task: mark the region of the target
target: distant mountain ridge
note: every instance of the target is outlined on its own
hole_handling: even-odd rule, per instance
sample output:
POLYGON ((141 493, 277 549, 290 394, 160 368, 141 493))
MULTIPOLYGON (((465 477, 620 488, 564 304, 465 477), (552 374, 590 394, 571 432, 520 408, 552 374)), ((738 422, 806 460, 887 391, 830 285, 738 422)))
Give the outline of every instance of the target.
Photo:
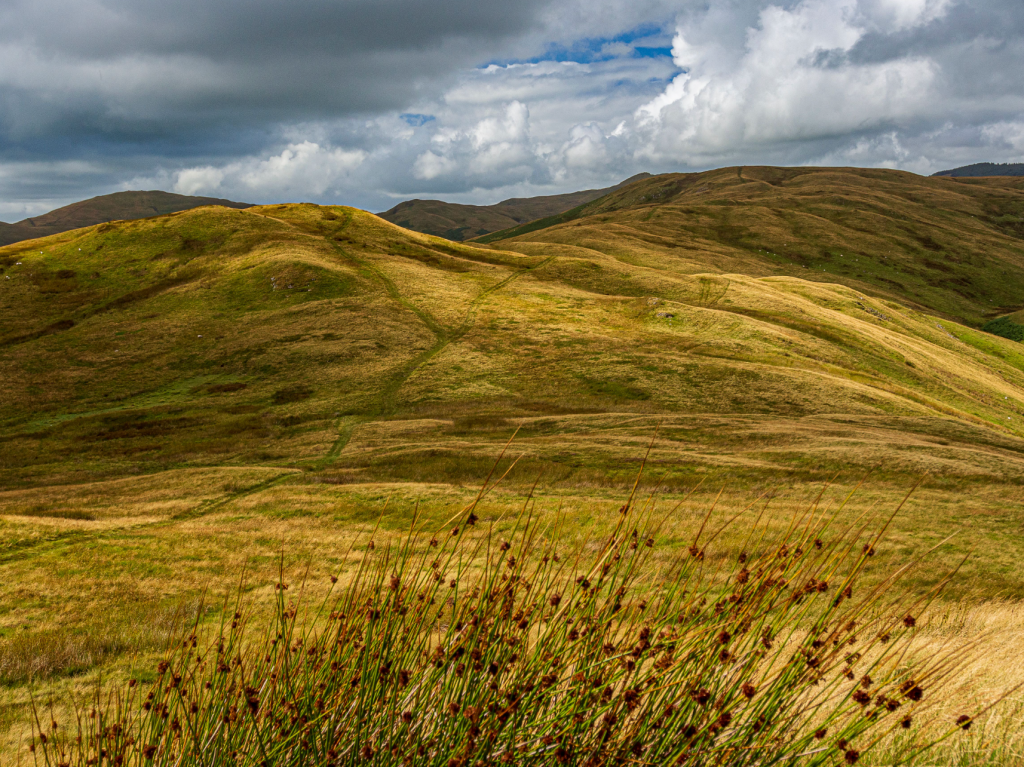
POLYGON ((1024 176, 1024 163, 977 163, 974 164, 937 172, 932 176, 967 177, 1015 176, 1024 176))
POLYGON ((117 220, 131 220, 167 214, 212 205, 241 209, 252 207, 251 204, 216 198, 189 196, 159 191, 126 191, 96 197, 71 204, 42 215, 25 219, 14 224, 0 223, 0 246, 51 235, 71 230, 117 220))
POLYGON ((539 219, 556 215, 597 199, 628 184, 651 177, 650 173, 639 173, 612 187, 555 195, 526 198, 511 198, 489 206, 464 205, 436 200, 424 200, 416 199, 403 202, 377 216, 410 230, 442 237, 455 241, 463 241, 539 219))

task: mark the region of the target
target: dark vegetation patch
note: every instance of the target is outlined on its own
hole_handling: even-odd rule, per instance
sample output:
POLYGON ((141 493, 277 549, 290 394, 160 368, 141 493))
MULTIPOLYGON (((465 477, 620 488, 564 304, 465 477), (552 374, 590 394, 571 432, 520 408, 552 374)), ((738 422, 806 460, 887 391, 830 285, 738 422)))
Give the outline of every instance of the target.
POLYGON ((627 382, 604 379, 597 379, 584 376, 577 376, 583 384, 588 394, 609 398, 615 401, 643 401, 650 398, 650 394, 646 391, 627 382))
POLYGON ((983 325, 982 330, 989 333, 1019 342, 1024 341, 1024 326, 1015 322, 1008 317, 1004 316, 990 321, 983 325))
POLYGON ((70 329, 75 326, 75 322, 69 319, 65 319, 53 323, 39 330, 24 334, 7 338, 0 341, 0 346, 8 346, 22 343, 37 339, 44 336, 64 331, 70 329))
POLYGON ((274 392, 271 399, 272 405, 280 405, 303 401, 310 398, 315 391, 311 388, 303 384, 295 384, 295 385, 284 387, 274 392))
POLYGON ((448 254, 429 248, 412 243, 400 243, 392 246, 389 250, 391 254, 415 260, 430 266, 452 272, 460 273, 468 271, 472 268, 460 259, 452 258, 448 254))
POLYGON ((216 384, 208 386, 206 390, 210 393, 230 393, 240 391, 246 389, 248 385, 245 383, 236 382, 232 383, 216 384))
POLYGON ((197 271, 163 279, 150 286, 125 293, 97 309, 95 313, 99 313, 123 308, 159 295, 176 287, 190 283, 199 279, 202 275, 197 271))
POLYGON ((199 418, 184 416, 159 419, 150 419, 140 418, 138 414, 133 413, 120 416, 104 418, 104 422, 110 424, 107 428, 88 436, 89 439, 111 440, 166 436, 198 425, 203 422, 199 418))
POLYGON ((449 433, 465 433, 498 430, 509 430, 510 433, 515 430, 515 424, 506 417, 498 414, 471 414, 454 418, 451 427, 448 429, 449 433))
POLYGON ((937 242, 929 235, 918 235, 916 238, 919 244, 926 249, 935 252, 940 252, 943 250, 943 246, 937 242))
POLYGON ((95 515, 87 511, 75 509, 65 509, 53 508, 43 505, 37 505, 13 513, 17 516, 44 518, 50 518, 74 520, 92 521, 96 519, 95 515))

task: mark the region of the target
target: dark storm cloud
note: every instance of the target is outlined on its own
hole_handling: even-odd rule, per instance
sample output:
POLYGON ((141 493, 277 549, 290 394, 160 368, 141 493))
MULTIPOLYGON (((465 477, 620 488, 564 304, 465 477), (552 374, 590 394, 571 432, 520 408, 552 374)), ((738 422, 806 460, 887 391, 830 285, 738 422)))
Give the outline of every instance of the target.
POLYGON ((0 74, 0 124, 6 149, 43 134, 84 140, 98 135, 112 142, 150 140, 187 129, 207 134, 233 121, 243 128, 258 120, 298 120, 399 108, 433 80, 479 60, 493 45, 536 27, 539 0, 497 4, 472 0, 350 0, 294 3, 277 0, 251 0, 154 2, 150 0, 35 0, 5 3, 0 9, 0 43, 5 74, 0 74))
POLYGON ((92 0, 69 2, 65 0, 25 0, 8 4, 0 16, 5 23, 0 39, 26 40, 88 58, 104 59, 131 53, 162 54, 188 53, 236 61, 262 62, 268 57, 291 58, 386 50, 423 50, 449 38, 475 39, 502 36, 522 31, 534 21, 538 2, 488 3, 477 0, 447 0, 442 4, 415 0, 284 0, 175 0, 92 0))

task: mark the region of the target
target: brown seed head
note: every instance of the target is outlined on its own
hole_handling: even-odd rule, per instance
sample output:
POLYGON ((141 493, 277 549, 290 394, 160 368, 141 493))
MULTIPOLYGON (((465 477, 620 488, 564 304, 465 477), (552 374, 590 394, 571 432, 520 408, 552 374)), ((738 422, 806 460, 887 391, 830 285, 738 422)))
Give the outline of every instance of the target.
POLYGON ((920 701, 923 697, 923 689, 912 680, 909 680, 903 684, 900 689, 907 698, 913 701, 920 701))

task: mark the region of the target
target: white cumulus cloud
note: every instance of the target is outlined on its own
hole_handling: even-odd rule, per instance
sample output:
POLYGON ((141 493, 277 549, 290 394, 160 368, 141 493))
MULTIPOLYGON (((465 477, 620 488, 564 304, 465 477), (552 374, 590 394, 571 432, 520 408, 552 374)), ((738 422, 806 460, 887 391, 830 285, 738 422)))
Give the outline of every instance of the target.
POLYGON ((796 141, 828 138, 900 124, 928 111, 935 98, 936 63, 922 56, 906 56, 880 62, 851 62, 850 53, 867 33, 864 9, 854 0, 805 0, 790 9, 774 6, 764 8, 739 45, 725 45, 721 39, 703 40, 700 25, 680 27, 673 42, 673 59, 684 72, 674 78, 664 92, 638 110, 637 121, 650 139, 646 150, 652 157, 693 159, 739 153, 745 148, 796 141))
POLYGON ((287 198, 319 197, 343 185, 351 172, 360 166, 367 157, 366 151, 326 147, 311 141, 289 144, 278 154, 267 157, 249 157, 218 167, 207 166, 183 169, 175 175, 174 191, 184 194, 202 194, 206 195, 230 193, 236 196, 247 195, 262 198, 272 197, 287 198))

